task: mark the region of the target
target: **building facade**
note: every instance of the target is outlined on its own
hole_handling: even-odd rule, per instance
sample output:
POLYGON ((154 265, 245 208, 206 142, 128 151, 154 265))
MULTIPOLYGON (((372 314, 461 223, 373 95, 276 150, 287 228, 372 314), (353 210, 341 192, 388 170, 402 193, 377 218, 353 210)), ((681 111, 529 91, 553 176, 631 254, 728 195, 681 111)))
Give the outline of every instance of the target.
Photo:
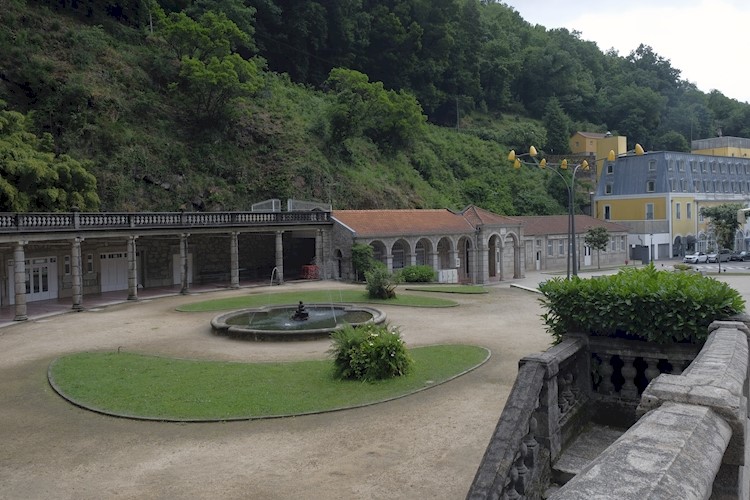
MULTIPOLYGON (((700 215, 702 208, 727 203, 736 203, 747 206, 750 201, 750 157, 722 156, 662 151, 621 157, 612 162, 605 162, 594 197, 596 218, 619 223, 629 228, 628 242, 631 259, 658 260, 678 257, 697 251, 708 252, 716 249, 716 242, 710 223, 700 215)), ((747 226, 735 235, 735 250, 746 250, 747 226)))

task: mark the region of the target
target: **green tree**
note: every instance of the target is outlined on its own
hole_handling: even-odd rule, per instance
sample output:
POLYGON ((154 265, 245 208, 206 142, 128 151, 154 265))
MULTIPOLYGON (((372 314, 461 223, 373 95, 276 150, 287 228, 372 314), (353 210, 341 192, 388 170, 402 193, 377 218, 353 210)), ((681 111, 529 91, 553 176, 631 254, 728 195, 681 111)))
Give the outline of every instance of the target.
POLYGON ((609 235, 607 229, 604 227, 598 226, 600 227, 593 227, 588 229, 585 235, 584 240, 585 244, 597 251, 597 269, 600 269, 600 251, 602 250, 606 251, 609 240, 609 235))
POLYGON ((67 155, 57 155, 52 152, 53 142, 50 134, 46 134, 40 138, 30 131, 30 120, 24 115, 18 112, 5 110, 5 102, 0 99, 0 211, 11 212, 43 211, 48 212, 70 210, 74 205, 82 210, 98 210, 99 200, 96 190, 96 178, 86 170, 86 164, 79 162, 67 155))
POLYGON ((384 89, 381 82, 369 82, 367 75, 356 71, 338 68, 331 71, 327 83, 335 94, 335 102, 330 113, 332 140, 337 143, 351 137, 362 135, 368 137, 375 143, 388 149, 394 149, 411 144, 424 133, 424 123, 426 119, 419 104, 414 97, 403 91, 396 92, 384 89))
POLYGON ((543 119, 547 132, 547 140, 543 150, 551 154, 562 155, 571 153, 569 144, 571 121, 564 111, 556 97, 552 97, 548 101, 543 119))
POLYGON ((716 239, 721 248, 733 248, 735 233, 740 226, 740 222, 737 219, 737 211, 744 207, 740 204, 734 203, 727 203, 709 207, 702 207, 700 211, 702 216, 710 219, 710 224, 713 228, 716 239))
POLYGON ((259 61, 243 59, 236 51, 238 45, 249 44, 249 36, 244 32, 222 12, 207 11, 197 21, 192 19, 183 12, 170 14, 164 21, 161 34, 179 61, 179 68, 177 81, 171 83, 169 88, 179 92, 185 100, 187 115, 193 120, 206 120, 218 122, 231 116, 232 102, 237 98, 251 95, 260 88, 262 82, 259 61))
POLYGON ((355 272, 355 276, 357 280, 367 272, 369 272, 374 266, 373 247, 367 244, 361 243, 356 243, 352 245, 352 264, 355 272))

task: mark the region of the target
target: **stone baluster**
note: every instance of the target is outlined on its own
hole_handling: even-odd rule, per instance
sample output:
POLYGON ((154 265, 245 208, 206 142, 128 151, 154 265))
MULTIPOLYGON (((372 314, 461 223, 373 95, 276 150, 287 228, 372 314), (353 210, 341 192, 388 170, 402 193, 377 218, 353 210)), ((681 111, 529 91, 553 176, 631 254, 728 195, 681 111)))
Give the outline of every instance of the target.
POLYGON ((614 385, 612 381, 612 376, 614 372, 614 369, 611 363, 611 356, 606 354, 602 354, 602 361, 599 367, 599 372, 602 379, 598 388, 598 392, 605 395, 611 395, 614 391, 614 385))
POLYGON ((531 469, 535 468, 539 447, 535 437, 537 430, 537 422, 536 418, 532 416, 529 422, 529 428, 528 432, 524 438, 523 443, 528 451, 526 458, 526 466, 531 469))
POLYGON ((563 376, 564 381, 565 381, 563 389, 562 394, 568 404, 568 408, 570 409, 576 405, 577 399, 575 384, 575 379, 573 373, 569 372, 563 376))
POLYGON ((660 374, 660 370, 658 366, 659 360, 658 358, 644 358, 644 360, 647 364, 645 371, 645 376, 647 380, 647 384, 649 383, 660 374))
POLYGON ((521 498, 521 496, 516 489, 516 484, 518 480, 519 475, 515 467, 512 467, 508 479, 506 480, 506 484, 504 494, 504 498, 508 500, 517 500, 521 498))
POLYGON ((515 489, 522 497, 525 493, 526 487, 529 476, 529 469, 526 465, 525 462, 528 451, 526 445, 522 442, 520 446, 520 450, 516 458, 514 467, 517 472, 518 476, 515 489))
POLYGON ((635 382, 635 378, 637 374, 637 370, 634 365, 635 357, 623 355, 621 357, 623 364, 621 372, 624 379, 621 391, 621 396, 628 399, 636 399, 638 396, 638 390, 635 382))
POLYGON ((558 405, 560 412, 560 416, 561 420, 564 418, 565 414, 569 411, 570 407, 569 398, 570 390, 569 386, 571 381, 564 375, 560 374, 558 377, 558 385, 559 389, 558 394, 558 405))

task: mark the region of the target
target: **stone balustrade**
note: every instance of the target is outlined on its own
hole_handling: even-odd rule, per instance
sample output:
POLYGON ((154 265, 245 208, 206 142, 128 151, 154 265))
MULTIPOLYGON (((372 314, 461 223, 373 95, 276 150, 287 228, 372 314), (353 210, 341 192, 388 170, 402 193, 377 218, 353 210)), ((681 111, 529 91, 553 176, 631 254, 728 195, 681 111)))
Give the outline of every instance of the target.
POLYGON ((121 229, 162 229, 167 228, 184 229, 196 227, 224 227, 273 224, 324 223, 331 222, 330 212, 314 211, 301 211, 297 212, 134 212, 130 213, 104 212, 34 213, 0 213, 0 234, 13 234, 46 231, 112 230, 121 229))
POLYGON ((545 352, 526 357, 520 363, 519 374, 469 492, 466 498, 540 498, 549 481, 552 465, 565 447, 589 420, 612 421, 629 427, 628 431, 550 498, 559 499, 622 498, 679 498, 748 499, 750 495, 750 447, 748 443, 748 426, 750 366, 748 359, 748 327, 742 322, 718 321, 711 325, 709 338, 703 347, 687 345, 657 345, 644 342, 570 334, 558 345, 545 352), (524 441, 530 435, 538 446, 534 452, 534 470, 518 469, 518 456, 529 457, 524 441))

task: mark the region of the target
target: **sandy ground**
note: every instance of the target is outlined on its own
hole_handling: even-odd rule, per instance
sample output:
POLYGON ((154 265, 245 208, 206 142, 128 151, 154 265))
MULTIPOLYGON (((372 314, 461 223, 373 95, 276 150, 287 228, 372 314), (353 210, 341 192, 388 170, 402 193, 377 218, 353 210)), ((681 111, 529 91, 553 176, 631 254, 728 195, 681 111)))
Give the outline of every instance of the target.
MULTIPOLYGON (((0 331, 0 499, 191 498, 422 499, 461 499, 467 492, 516 375, 519 358, 548 348, 550 337, 544 332, 537 295, 504 285, 491 287, 489 295, 451 295, 461 306, 444 309, 383 308, 392 324, 399 325, 407 344, 468 343, 490 348, 493 357, 484 366, 451 382, 399 400, 368 407, 310 416, 226 423, 184 424, 134 421, 95 414, 70 405, 49 389, 46 376, 48 364, 60 354, 89 350, 125 350, 193 358, 258 361, 324 358, 329 342, 269 343, 242 342, 211 335, 209 321, 213 313, 176 313, 178 304, 208 299, 205 295, 171 297, 118 305, 18 324, 0 331)), ((333 283, 284 285, 279 292, 318 286, 346 286, 333 283)), ((210 297, 263 292, 262 288, 212 293, 210 297)), ((750 277, 742 277, 745 288, 750 277)))

